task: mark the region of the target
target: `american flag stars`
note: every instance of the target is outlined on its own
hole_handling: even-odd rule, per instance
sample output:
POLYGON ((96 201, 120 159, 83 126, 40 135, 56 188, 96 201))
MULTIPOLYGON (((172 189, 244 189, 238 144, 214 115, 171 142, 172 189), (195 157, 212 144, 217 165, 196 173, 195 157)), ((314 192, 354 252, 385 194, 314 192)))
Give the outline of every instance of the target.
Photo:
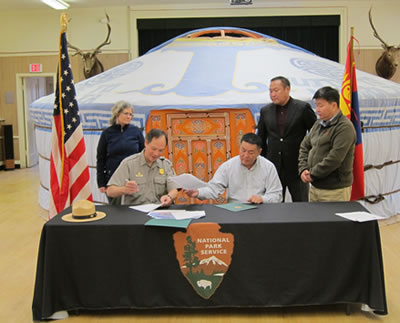
POLYGON ((61 49, 62 53, 61 53, 59 80, 60 82, 57 86, 57 93, 59 90, 60 94, 61 100, 56 100, 55 107, 54 111, 63 114, 64 118, 63 119, 65 134, 64 140, 67 141, 69 137, 75 130, 80 124, 80 118, 78 114, 79 108, 76 99, 76 95, 70 61, 68 56, 66 52, 65 53, 66 49, 63 45, 61 49))

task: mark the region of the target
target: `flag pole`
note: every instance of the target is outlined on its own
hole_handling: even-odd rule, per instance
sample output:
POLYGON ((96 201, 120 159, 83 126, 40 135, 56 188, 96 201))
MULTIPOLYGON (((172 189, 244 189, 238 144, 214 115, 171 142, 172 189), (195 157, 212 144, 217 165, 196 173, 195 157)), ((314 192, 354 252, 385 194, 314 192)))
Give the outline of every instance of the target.
POLYGON ((354 32, 354 28, 352 25, 350 32, 351 32, 350 39, 350 60, 351 64, 350 69, 350 75, 351 89, 353 89, 353 69, 355 64, 354 57, 353 48, 354 32))
MULTIPOLYGON (((61 48, 62 44, 61 43, 61 39, 62 35, 66 32, 68 22, 68 18, 67 14, 63 13, 60 18, 60 22, 61 26, 59 44, 58 67, 58 84, 59 90, 59 108, 61 112, 60 114, 61 124, 64 125, 64 117, 62 99, 62 86, 61 81, 60 81, 62 76, 61 73, 61 48)), ((59 183, 60 191, 61 189, 63 184, 64 178, 64 168, 65 152, 64 145, 62 145, 61 154, 61 175, 59 183)), ((61 138, 63 144, 64 142, 64 129, 62 129, 61 132, 61 138)))
POLYGON ((68 53, 68 43, 66 37, 66 31, 69 20, 67 14, 62 14, 60 17, 61 28, 59 42, 58 68, 57 75, 57 85, 55 93, 53 116, 52 139, 50 165, 50 190, 51 198, 49 210, 49 216, 50 218, 57 214, 69 206, 76 200, 93 200, 90 184, 90 176, 86 154, 86 148, 81 120, 79 114, 79 108, 77 100, 72 71, 68 53))
POLYGON ((61 28, 61 33, 66 32, 68 21, 68 17, 66 13, 63 13, 60 18, 61 28))

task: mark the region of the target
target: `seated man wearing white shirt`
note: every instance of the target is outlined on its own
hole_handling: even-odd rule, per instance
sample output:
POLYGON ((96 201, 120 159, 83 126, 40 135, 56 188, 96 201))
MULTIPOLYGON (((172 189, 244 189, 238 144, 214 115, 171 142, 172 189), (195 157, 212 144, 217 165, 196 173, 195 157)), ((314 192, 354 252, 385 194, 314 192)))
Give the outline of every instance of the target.
POLYGON ((202 199, 215 199, 227 189, 227 194, 228 202, 248 202, 257 204, 266 203, 276 203, 282 201, 282 187, 274 164, 260 155, 261 151, 261 138, 252 133, 247 133, 242 138, 240 144, 240 155, 232 158, 223 163, 217 170, 212 178, 208 183, 207 187, 191 190, 183 190, 188 196, 202 199))

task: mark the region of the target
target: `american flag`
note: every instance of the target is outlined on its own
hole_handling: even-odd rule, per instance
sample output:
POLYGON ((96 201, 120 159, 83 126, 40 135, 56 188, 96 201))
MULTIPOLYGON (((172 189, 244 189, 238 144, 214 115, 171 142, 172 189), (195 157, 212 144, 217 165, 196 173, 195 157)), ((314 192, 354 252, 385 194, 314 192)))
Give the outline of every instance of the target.
POLYGON ((75 200, 87 199, 92 200, 89 171, 83 134, 82 125, 80 121, 79 110, 78 106, 71 67, 68 55, 65 27, 60 36, 57 86, 55 94, 55 98, 52 127, 52 141, 50 167, 50 195, 49 218, 51 218, 69 206, 75 200))

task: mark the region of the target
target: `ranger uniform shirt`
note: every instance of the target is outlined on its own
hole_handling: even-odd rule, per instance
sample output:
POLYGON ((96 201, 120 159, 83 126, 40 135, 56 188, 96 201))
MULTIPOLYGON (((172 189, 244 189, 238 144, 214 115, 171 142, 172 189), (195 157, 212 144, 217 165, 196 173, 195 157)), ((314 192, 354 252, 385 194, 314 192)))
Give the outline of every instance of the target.
POLYGON ((107 185, 125 186, 127 180, 136 182, 138 186, 139 191, 133 194, 124 195, 122 200, 123 204, 132 205, 138 205, 152 203, 160 203, 161 196, 168 194, 169 191, 176 188, 175 184, 169 178, 176 175, 169 160, 162 157, 158 158, 150 167, 147 163, 144 156, 144 151, 139 153, 125 158, 112 176, 107 185))

